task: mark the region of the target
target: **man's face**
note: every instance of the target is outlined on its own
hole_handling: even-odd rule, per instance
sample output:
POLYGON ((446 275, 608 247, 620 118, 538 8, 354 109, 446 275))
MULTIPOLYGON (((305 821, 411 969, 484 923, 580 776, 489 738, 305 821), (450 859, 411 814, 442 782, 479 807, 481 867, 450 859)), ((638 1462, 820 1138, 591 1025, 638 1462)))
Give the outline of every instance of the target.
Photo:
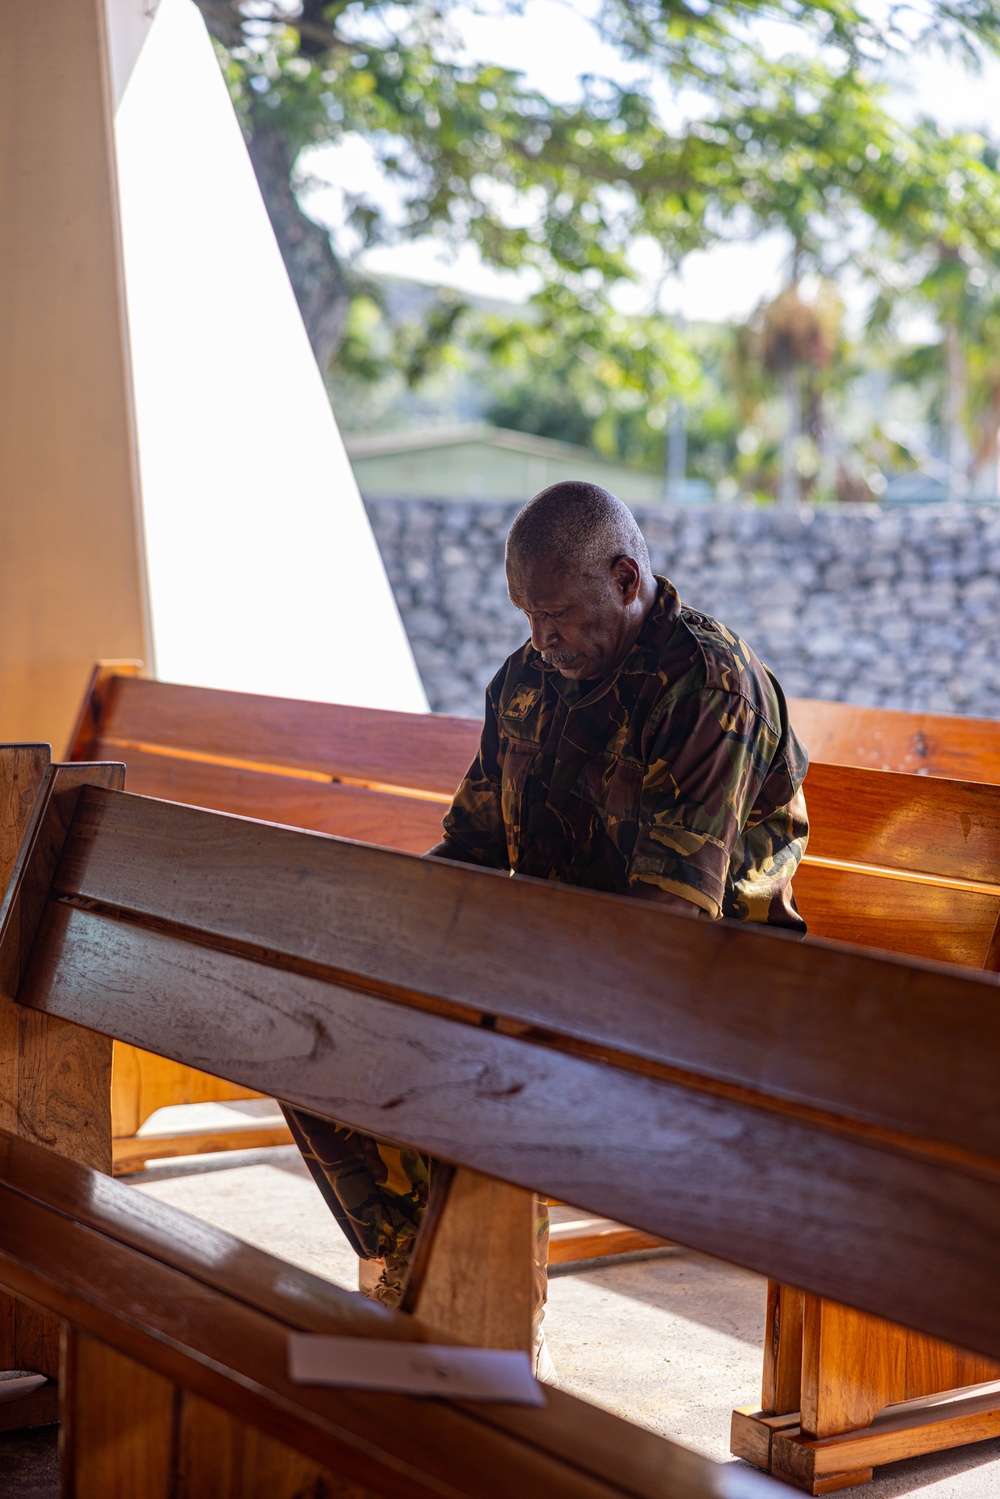
POLYGON ((571 680, 601 680, 617 668, 632 642, 631 606, 637 597, 640 573, 637 564, 623 558, 603 577, 579 577, 543 561, 528 565, 508 559, 507 576, 511 602, 527 616, 531 629, 531 642, 546 663, 571 680))

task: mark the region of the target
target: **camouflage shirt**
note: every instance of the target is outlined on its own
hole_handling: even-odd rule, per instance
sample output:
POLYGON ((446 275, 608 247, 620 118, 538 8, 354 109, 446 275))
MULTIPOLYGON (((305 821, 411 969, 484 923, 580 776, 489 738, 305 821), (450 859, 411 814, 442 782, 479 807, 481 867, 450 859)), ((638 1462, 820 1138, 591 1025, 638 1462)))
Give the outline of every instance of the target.
POLYGON ((472 862, 621 894, 641 880, 684 898, 712 914, 806 930, 792 897, 791 880, 805 849, 808 827, 802 784, 807 757, 790 726, 781 687, 744 642, 719 623, 682 605, 670 582, 660 578, 657 600, 628 656, 612 679, 599 683, 565 680, 527 643, 507 660, 488 687, 481 748, 444 819, 445 833, 472 862))

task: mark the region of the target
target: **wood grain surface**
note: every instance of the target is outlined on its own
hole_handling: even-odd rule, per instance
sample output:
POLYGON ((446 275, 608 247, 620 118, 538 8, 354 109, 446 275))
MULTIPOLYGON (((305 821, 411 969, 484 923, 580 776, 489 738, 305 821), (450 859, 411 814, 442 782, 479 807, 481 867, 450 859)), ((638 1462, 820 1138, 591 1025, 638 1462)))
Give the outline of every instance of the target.
POLYGON ((177 751, 193 750, 199 755, 249 767, 282 767, 323 776, 398 786, 452 795, 477 751, 481 726, 475 721, 432 714, 412 714, 260 696, 163 683, 137 677, 118 680, 102 723, 100 742, 121 748, 150 746, 177 751), (406 744, 405 758, 400 756, 400 744, 406 744), (401 760, 405 767, 405 778, 400 775, 401 760))
POLYGON ((423 794, 395 794, 327 780, 313 780, 273 771, 253 770, 198 760, 181 759, 128 748, 118 752, 127 755, 129 788, 140 794, 352 839, 421 854, 440 840, 447 801, 427 799, 423 794))
POLYGON ((143 1363, 129 1358, 94 1337, 65 1328, 61 1373, 61 1470, 62 1492, 70 1499, 174 1499, 173 1454, 175 1403, 173 1382, 143 1363))
POLYGON ((42 744, 0 744, 0 899, 5 890, 16 863, 22 841, 38 794, 51 761, 50 746, 42 744))
POLYGON ((790 697, 788 701, 790 721, 814 761, 996 784, 1000 782, 1000 724, 994 720, 960 716, 910 712, 790 697))
MULTIPOLYGON (((323 772, 330 770, 331 744, 347 737, 356 747, 336 751, 338 765, 357 765, 364 775, 373 763, 369 754, 373 745, 381 765, 393 765, 394 730, 401 729, 406 740, 415 732, 414 719, 424 719, 425 790, 452 790, 471 761, 478 743, 479 721, 435 715, 393 715, 336 705, 310 704, 145 681, 141 686, 131 680, 135 663, 121 663, 117 682, 114 671, 103 673, 99 683, 105 694, 87 714, 88 733, 78 732, 70 758, 100 758, 93 746, 98 735, 111 736, 125 743, 210 751, 220 757, 297 765, 323 772), (282 719, 290 727, 279 752, 275 745, 271 722, 282 719)), ((792 697, 789 701, 790 720, 813 761, 995 784, 1000 782, 1000 728, 995 720, 899 711, 792 697)), ((391 775, 378 778, 398 785, 391 775)))
POLYGON ((804 944, 775 931, 693 921, 624 899, 330 840, 95 789, 84 794, 54 887, 61 898, 132 913, 134 919, 191 928, 230 950, 259 956, 282 953, 281 965, 334 974, 355 986, 461 1013, 474 1023, 493 1014, 570 1040, 744 1087, 812 1110, 828 1108, 875 1126, 922 1134, 978 1157, 1000 1147, 1000 1118, 992 1106, 995 1050, 1000 1040, 995 978, 823 944, 804 944))
POLYGON ((532 1246, 536 1212, 534 1193, 461 1167, 453 1173, 437 1222, 430 1222, 430 1211, 421 1226, 421 1237, 431 1237, 432 1251, 416 1275, 416 1265, 408 1278, 403 1309, 478 1346, 529 1351, 532 1346, 532 1246))
POLYGON ((982 970, 1000 911, 1000 886, 995 895, 966 887, 900 879, 836 866, 822 866, 806 859, 794 879, 795 898, 812 938, 824 938, 878 950, 982 970))
POLYGON ((966 881, 998 882, 1000 841, 1000 786, 855 768, 813 761, 804 784, 810 820, 809 853, 837 860, 914 871, 966 881))

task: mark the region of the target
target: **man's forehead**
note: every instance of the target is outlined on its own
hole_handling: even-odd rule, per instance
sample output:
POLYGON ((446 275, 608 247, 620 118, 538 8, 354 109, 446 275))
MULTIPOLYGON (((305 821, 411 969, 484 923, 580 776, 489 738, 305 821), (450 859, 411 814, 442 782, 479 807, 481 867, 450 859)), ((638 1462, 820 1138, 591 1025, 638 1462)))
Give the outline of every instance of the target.
POLYGON ((530 607, 533 611, 548 612, 577 601, 592 590, 593 582, 550 562, 538 561, 527 564, 519 561, 507 566, 508 589, 511 597, 520 607, 530 607))

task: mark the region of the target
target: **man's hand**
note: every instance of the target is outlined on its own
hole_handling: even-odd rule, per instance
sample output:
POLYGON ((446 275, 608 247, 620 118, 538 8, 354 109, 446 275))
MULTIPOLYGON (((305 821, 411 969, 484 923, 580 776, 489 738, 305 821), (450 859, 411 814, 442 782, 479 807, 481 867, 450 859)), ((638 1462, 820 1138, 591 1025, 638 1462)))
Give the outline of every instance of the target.
POLYGON ((695 903, 672 893, 667 892, 647 881, 637 880, 629 888, 629 895, 660 904, 674 913, 710 919, 714 919, 709 912, 695 903))
POLYGON ((430 857, 450 860, 475 865, 479 864, 461 845, 453 840, 446 838, 425 852, 421 857, 430 857))

